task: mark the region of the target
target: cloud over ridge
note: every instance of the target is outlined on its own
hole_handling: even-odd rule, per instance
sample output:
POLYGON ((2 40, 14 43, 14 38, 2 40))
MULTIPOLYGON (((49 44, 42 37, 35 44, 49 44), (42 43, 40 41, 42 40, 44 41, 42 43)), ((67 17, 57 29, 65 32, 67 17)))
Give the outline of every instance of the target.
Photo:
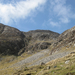
POLYGON ((35 8, 39 8, 38 7, 46 2, 46 0, 20 0, 20 1, 13 4, 12 3, 8 4, 6 4, 0 3, 0 22, 2 23, 6 23, 7 24, 12 21, 14 20, 15 21, 20 18, 27 18, 25 17, 29 16, 29 14, 33 11, 37 9, 35 8))

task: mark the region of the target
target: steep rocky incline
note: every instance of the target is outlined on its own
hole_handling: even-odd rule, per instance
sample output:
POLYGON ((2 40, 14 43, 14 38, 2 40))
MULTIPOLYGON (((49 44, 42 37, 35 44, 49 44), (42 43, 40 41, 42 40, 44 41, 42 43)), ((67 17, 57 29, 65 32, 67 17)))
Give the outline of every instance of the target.
POLYGON ((0 25, 0 54, 8 55, 12 54, 17 55, 17 54, 21 48, 22 48, 26 45, 24 45, 24 40, 25 36, 22 32, 15 28, 11 27, 1 24, 0 25))
POLYGON ((53 44, 52 45, 53 49, 52 47, 52 52, 50 53, 56 52, 54 51, 59 51, 59 50, 72 48, 75 46, 75 26, 72 28, 67 30, 60 35, 59 36, 57 39, 57 41, 53 44))
POLYGON ((47 49, 52 43, 56 41, 56 40, 59 35, 60 34, 47 30, 37 30, 26 32, 22 32, 15 28, 1 24, 0 25, 0 54, 9 55, 13 54, 14 55, 20 55, 26 51, 29 52, 33 53, 31 52, 36 52, 36 50, 40 50, 47 49))
POLYGON ((55 32, 53 32, 49 30, 33 30, 35 31, 23 32, 28 40, 29 40, 29 45, 28 43, 27 50, 28 50, 33 52, 37 50, 46 49, 54 42, 55 42, 57 38, 60 34, 59 34, 55 32))
MULTIPOLYGON (((75 47, 75 26, 72 28, 67 30, 61 34, 56 33, 48 30, 37 30, 26 32, 22 32, 15 28, 11 27, 1 24, 0 25, 0 56, 1 54, 8 55, 21 55, 21 57, 23 57, 23 59, 19 60, 17 63, 13 63, 11 66, 7 65, 9 66, 3 69, 0 69, 1 70, 3 70, 9 68, 13 68, 13 67, 18 69, 23 66, 25 65, 29 67, 31 66, 40 65, 42 63, 46 63, 55 59, 63 57, 72 52, 73 49, 74 51, 75 47), (24 57, 20 54, 24 53, 25 52, 30 55, 31 55, 31 56, 24 58, 24 57), (43 51, 40 51, 41 50, 43 51)), ((1 57, 0 60, 2 60, 1 57)))

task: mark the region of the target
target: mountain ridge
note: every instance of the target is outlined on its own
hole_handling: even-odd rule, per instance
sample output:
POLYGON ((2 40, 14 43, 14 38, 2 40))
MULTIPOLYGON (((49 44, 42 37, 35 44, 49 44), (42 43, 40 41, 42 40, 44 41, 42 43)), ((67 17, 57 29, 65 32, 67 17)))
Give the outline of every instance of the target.
POLYGON ((39 50, 40 49, 47 49, 49 45, 51 45, 52 42, 49 43, 48 41, 50 40, 53 41, 51 40, 55 41, 56 39, 59 35, 60 34, 47 30, 37 30, 26 32, 19 31, 18 29, 11 27, 6 25, 0 24, 0 45, 1 43, 0 48, 0 53, 2 54, 9 55, 13 54, 18 55, 20 55, 24 52, 30 50, 34 51, 35 49, 39 50))
POLYGON ((0 75, 8 75, 6 74, 13 75, 49 75, 47 74, 54 75, 75 75, 75 68, 72 66, 75 66, 74 62, 75 62, 75 32, 75 26, 72 28, 65 31, 61 34, 56 33, 48 30, 35 30, 27 32, 23 32, 18 30, 18 29, 8 26, 6 26, 2 24, 1 26, 0 24, 0 66, 1 64, 0 69, 0 75), (63 72, 64 70, 64 74, 63 72))
POLYGON ((53 47, 51 54, 53 51, 58 51, 62 49, 63 47, 68 49, 72 46, 74 46, 75 42, 75 26, 73 27, 72 28, 65 31, 61 34, 59 36, 57 39, 57 40, 52 46, 54 45, 54 49, 53 47))

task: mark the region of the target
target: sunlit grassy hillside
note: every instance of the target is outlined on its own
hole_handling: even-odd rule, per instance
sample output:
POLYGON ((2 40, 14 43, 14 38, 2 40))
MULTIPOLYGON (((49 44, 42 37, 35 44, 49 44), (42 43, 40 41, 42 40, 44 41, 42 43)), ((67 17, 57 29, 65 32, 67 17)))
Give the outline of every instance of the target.
MULTIPOLYGON (((13 60, 15 61, 9 62, 7 64, 7 59, 5 62, 4 60, 1 64, 0 62, 0 75, 75 75, 75 51, 73 51, 73 52, 66 56, 62 58, 59 58, 50 62, 48 62, 48 63, 37 66, 27 67, 26 64, 19 68, 20 67, 7 67, 10 66, 12 64, 17 62, 17 60, 15 60, 16 58, 13 60), (2 63, 4 62, 4 64, 2 63)), ((23 59, 24 58, 18 57, 20 60, 19 61, 23 59)))
POLYGON ((41 65, 37 66, 30 67, 26 68, 28 67, 24 67, 20 70, 14 73, 14 75, 75 75, 75 52, 73 52, 71 53, 65 57, 54 60, 46 64, 41 65))

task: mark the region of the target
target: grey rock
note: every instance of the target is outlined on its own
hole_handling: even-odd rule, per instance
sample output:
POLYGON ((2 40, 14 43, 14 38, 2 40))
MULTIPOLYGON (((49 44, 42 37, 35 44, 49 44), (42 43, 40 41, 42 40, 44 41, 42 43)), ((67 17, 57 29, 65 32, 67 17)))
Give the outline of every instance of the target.
POLYGON ((42 61, 40 65, 41 65, 41 66, 46 64, 43 62, 42 61))
POLYGON ((55 69, 57 66, 54 66, 55 69))
POLYGON ((50 66, 47 66, 47 70, 51 69, 50 68, 50 66))
POLYGON ((66 63, 64 64, 68 64, 70 61, 70 60, 68 60, 64 62, 66 63))

